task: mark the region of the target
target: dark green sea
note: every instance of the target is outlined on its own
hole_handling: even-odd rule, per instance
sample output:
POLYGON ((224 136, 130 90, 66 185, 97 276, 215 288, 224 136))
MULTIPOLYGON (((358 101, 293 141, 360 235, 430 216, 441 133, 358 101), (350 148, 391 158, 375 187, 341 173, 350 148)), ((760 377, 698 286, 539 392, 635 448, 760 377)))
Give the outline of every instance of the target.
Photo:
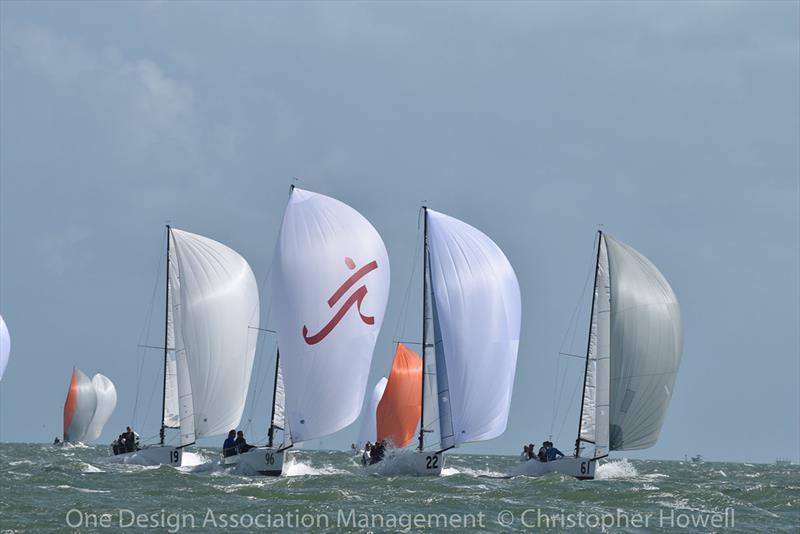
POLYGON ((283 478, 252 478, 231 475, 215 467, 218 451, 198 449, 200 465, 192 467, 142 467, 106 464, 107 447, 57 448, 39 444, 0 444, 0 531, 20 533, 69 532, 281 532, 524 532, 800 532, 800 467, 784 465, 618 460, 598 467, 598 480, 582 481, 554 476, 538 479, 502 477, 516 458, 500 456, 448 455, 443 476, 435 478, 381 478, 364 475, 349 452, 292 450, 283 478))

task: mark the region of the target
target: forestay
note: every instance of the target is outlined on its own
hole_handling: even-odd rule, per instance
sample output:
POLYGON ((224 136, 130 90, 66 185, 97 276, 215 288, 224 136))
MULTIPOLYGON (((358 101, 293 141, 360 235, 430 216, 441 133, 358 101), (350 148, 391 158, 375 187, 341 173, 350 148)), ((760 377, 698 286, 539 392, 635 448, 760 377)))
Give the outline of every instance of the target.
POLYGON ((440 420, 443 405, 449 404, 452 417, 452 439, 449 443, 443 430, 442 446, 457 445, 464 442, 490 439, 501 434, 506 427, 515 373, 521 320, 521 298, 517 278, 507 258, 496 244, 484 234, 466 223, 432 210, 427 210, 431 277, 437 344, 437 369, 441 360, 446 364, 447 387, 449 394, 445 398, 441 393, 444 389, 440 383, 440 420))
POLYGON ((284 433, 286 445, 328 435, 352 423, 359 415, 364 398, 374 346, 382 323, 389 291, 390 273, 388 255, 379 234, 363 216, 345 204, 329 197, 295 188, 291 193, 276 246, 272 271, 272 303, 286 391, 286 421, 289 431, 284 433))
POLYGON ((237 253, 228 247, 211 239, 184 231, 172 229, 174 261, 170 268, 171 305, 173 310, 177 382, 182 446, 191 443, 197 438, 225 433, 239 424, 244 406, 251 373, 256 344, 256 330, 249 325, 259 325, 259 300, 255 278, 247 262, 237 253))

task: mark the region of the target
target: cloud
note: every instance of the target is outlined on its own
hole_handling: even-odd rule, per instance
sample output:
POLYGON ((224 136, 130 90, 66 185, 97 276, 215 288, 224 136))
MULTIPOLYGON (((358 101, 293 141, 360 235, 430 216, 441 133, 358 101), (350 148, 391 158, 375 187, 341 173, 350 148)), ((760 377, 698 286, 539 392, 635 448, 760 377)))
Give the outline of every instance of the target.
POLYGON ((160 144, 178 145, 183 149, 198 155, 197 139, 194 133, 196 128, 195 97, 193 88, 188 82, 170 77, 159 64, 149 58, 131 58, 115 47, 93 49, 39 26, 28 24, 10 24, 3 27, 3 52, 5 57, 19 60, 21 66, 50 85, 63 98, 74 103, 84 105, 83 120, 96 123, 105 131, 123 152, 137 156, 160 144))

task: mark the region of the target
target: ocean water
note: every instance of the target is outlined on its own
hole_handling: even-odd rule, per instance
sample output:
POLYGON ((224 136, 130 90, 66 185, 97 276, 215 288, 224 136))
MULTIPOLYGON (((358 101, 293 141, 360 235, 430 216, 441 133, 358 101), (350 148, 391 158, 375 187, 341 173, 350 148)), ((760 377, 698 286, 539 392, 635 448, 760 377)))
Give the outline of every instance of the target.
POLYGON ((38 444, 0 444, 0 532, 290 532, 566 532, 800 532, 800 467, 763 464, 701 463, 614 460, 599 467, 597 481, 580 481, 555 475, 539 479, 503 477, 516 460, 512 457, 446 454, 446 466, 441 477, 427 478, 398 477, 386 478, 365 475, 351 454, 345 452, 292 450, 282 478, 234 476, 217 467, 218 451, 197 449, 193 465, 179 468, 126 466, 106 463, 108 447, 77 447, 59 448, 38 444))

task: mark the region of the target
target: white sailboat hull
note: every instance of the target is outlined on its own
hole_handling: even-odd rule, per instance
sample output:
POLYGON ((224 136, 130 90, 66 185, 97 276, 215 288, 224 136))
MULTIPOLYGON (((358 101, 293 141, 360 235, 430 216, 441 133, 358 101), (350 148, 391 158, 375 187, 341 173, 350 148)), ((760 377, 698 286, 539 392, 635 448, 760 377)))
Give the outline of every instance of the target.
POLYGON ((163 465, 181 466, 183 458, 183 449, 172 446, 167 446, 156 445, 152 446, 147 446, 137 451, 111 456, 108 461, 111 463, 121 463, 133 465, 142 465, 146 466, 163 465))
POLYGON ((228 470, 228 468, 237 474, 252 476, 258 475, 275 476, 280 476, 283 471, 285 451, 280 451, 275 448, 257 447, 245 453, 224 457, 219 463, 228 470))
POLYGON ((527 476, 536 477, 554 473, 570 476, 583 480, 594 479, 597 460, 580 457, 566 457, 555 460, 546 462, 541 462, 537 459, 531 459, 518 464, 510 471, 510 476, 527 476))
POLYGON ((389 452, 385 458, 377 463, 365 466, 365 470, 367 474, 383 476, 440 476, 444 463, 444 456, 442 452, 437 453, 414 451, 398 451, 393 453, 389 452))

